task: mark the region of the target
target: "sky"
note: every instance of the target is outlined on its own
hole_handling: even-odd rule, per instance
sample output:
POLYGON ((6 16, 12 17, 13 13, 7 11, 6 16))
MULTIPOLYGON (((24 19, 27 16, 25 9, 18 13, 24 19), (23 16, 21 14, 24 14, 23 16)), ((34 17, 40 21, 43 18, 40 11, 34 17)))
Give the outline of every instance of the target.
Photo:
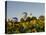
POLYGON ((26 12, 27 12, 29 16, 30 14, 31 12, 32 14, 32 16, 40 17, 38 16, 46 14, 45 13, 45 7, 44 3, 40 3, 28 2, 22 2, 12 1, 8 1, 7 4, 7 17, 17 17, 19 20, 23 14, 21 13, 26 12))
POLYGON ((28 1, 31 2, 29 1, 37 2, 35 1, 42 2, 45 0, 6 0, 9 1, 28 1))

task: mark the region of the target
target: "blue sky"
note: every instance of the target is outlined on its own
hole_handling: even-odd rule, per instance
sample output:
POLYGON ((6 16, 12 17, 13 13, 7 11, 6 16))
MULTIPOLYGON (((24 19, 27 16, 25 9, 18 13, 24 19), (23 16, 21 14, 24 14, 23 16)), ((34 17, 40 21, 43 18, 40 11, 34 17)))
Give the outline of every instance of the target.
POLYGON ((39 2, 43 2, 45 0, 6 0, 9 1, 28 1, 31 2, 29 1, 37 2, 35 1, 39 2))
POLYGON ((27 2, 20 2, 12 1, 8 1, 7 4, 7 17, 16 17, 20 18, 20 15, 21 17, 23 12, 27 12, 29 16, 30 13, 32 13, 32 16, 40 17, 38 16, 46 14, 45 13, 45 8, 44 3, 39 3, 27 2))

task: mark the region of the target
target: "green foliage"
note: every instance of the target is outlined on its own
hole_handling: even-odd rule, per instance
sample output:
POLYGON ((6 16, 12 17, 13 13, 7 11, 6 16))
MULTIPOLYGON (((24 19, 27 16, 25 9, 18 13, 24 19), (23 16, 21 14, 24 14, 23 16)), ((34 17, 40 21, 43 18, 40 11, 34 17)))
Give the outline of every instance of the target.
MULTIPOLYGON (((13 21, 7 22, 7 32, 8 34, 21 33, 25 33, 38 32, 44 32, 45 30, 45 22, 40 19, 35 18, 37 17, 32 17, 31 19, 29 16, 25 22, 24 19, 20 19, 22 20, 19 22, 11 22, 13 21)), ((43 19, 43 18, 42 17, 42 19, 43 19)))

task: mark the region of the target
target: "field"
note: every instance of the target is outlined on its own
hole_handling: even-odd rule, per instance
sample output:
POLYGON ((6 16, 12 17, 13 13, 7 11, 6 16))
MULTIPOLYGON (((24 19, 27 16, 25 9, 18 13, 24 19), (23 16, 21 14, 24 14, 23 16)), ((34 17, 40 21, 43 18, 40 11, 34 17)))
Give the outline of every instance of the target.
POLYGON ((5 25, 6 29, 5 27, 6 32, 5 30, 6 34, 10 34, 23 33, 32 33, 41 32, 45 32, 45 20, 44 16, 39 16, 38 20, 37 18, 33 16, 31 19, 31 17, 27 17, 27 19, 25 21, 22 17, 20 20, 20 22, 16 21, 12 21, 11 19, 11 22, 9 18, 9 20, 5 22, 5 25))

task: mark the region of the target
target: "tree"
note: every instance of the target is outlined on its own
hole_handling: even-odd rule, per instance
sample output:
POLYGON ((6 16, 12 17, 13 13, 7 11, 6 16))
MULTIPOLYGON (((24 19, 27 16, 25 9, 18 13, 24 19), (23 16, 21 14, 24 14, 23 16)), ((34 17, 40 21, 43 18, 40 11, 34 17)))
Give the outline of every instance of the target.
POLYGON ((41 15, 39 18, 39 19, 44 21, 45 19, 45 17, 41 15))
POLYGON ((30 17, 26 17, 28 18, 25 20, 30 22, 31 18, 30 17))

